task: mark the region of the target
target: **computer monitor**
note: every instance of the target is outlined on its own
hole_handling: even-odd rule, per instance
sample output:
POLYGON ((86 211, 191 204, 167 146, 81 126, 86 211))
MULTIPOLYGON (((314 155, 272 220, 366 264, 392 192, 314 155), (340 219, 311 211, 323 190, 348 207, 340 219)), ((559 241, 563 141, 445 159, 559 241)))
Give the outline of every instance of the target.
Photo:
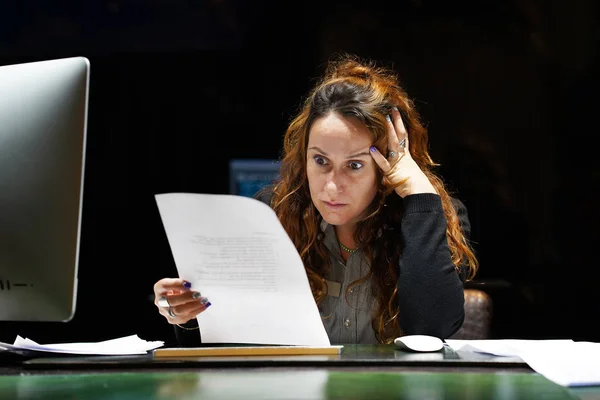
POLYGON ((273 159, 232 159, 229 163, 229 193, 231 194, 249 197, 253 197, 259 190, 275 181, 279 177, 280 171, 280 161, 273 159))
POLYGON ((0 321, 38 321, 67 322, 74 316, 76 304, 86 140, 90 63, 86 57, 66 58, 0 66, 0 321))

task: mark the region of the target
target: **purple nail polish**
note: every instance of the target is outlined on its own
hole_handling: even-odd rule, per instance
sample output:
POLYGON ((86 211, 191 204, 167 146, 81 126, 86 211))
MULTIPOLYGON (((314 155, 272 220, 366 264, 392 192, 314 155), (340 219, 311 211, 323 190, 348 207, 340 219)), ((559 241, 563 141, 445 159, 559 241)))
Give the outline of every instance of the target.
POLYGON ((375 146, 371 146, 370 149, 371 152, 375 152, 376 148, 375 146))
POLYGON ((207 304, 206 302, 205 309, 211 306, 211 304, 209 301, 207 304))
POLYGON ((189 289, 191 288, 191 283, 187 281, 186 280, 183 284, 184 288, 189 289))

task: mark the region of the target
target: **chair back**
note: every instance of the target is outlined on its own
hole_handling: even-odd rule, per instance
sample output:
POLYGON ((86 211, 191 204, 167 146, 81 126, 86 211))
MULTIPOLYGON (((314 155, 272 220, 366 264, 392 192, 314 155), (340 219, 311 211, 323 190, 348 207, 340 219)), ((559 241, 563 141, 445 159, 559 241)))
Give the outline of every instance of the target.
POLYGON ((484 291, 476 289, 464 289, 465 305, 465 319, 462 327, 450 338, 453 339, 474 340, 479 339, 488 339, 490 334, 490 327, 492 318, 493 306, 491 297, 484 291))

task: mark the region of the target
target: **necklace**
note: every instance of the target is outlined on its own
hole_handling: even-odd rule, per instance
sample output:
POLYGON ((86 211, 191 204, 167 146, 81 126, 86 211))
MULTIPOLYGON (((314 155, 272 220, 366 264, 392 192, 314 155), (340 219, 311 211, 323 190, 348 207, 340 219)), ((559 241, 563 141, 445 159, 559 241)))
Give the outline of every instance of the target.
POLYGON ((338 240, 339 246, 340 244, 341 249, 351 254, 355 252, 357 249, 358 248, 352 249, 345 246, 339 241, 338 240))

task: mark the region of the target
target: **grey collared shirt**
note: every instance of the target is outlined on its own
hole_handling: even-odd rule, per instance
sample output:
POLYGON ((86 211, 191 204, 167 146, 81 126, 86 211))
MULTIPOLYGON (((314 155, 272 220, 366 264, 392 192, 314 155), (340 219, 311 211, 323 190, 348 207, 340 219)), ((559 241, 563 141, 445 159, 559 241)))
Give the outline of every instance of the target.
POLYGON ((350 284, 367 275, 369 271, 369 263, 362 251, 358 249, 350 255, 345 264, 343 260, 334 227, 323 221, 320 227, 324 233, 323 241, 330 252, 331 268, 326 280, 330 282, 328 294, 319 305, 320 310, 324 325, 332 344, 378 344, 371 322, 376 300, 372 293, 372 286, 370 278, 352 286, 350 284))
MULTIPOLYGON (((438 194, 425 193, 406 196, 403 200, 404 208, 402 222, 397 231, 402 237, 402 253, 399 260, 398 295, 398 307, 402 310, 397 319, 402 332, 406 334, 425 334, 442 338, 448 338, 459 329, 463 322, 465 313, 463 284, 466 269, 462 268, 457 275, 446 235, 447 222, 441 198, 438 194)), ((320 308, 326 330, 332 344, 373 344, 377 342, 371 323, 376 303, 371 280, 362 282, 349 291, 349 284, 366 275, 370 267, 362 251, 356 250, 344 264, 341 252, 333 227, 323 221, 321 225, 322 239, 329 250, 332 269, 326 279, 332 283, 333 292, 321 301, 320 308)), ((453 198, 453 204, 467 241, 470 233, 470 224, 467 211, 463 203, 453 198)), ((271 187, 256 196, 263 202, 270 205, 271 187)))

